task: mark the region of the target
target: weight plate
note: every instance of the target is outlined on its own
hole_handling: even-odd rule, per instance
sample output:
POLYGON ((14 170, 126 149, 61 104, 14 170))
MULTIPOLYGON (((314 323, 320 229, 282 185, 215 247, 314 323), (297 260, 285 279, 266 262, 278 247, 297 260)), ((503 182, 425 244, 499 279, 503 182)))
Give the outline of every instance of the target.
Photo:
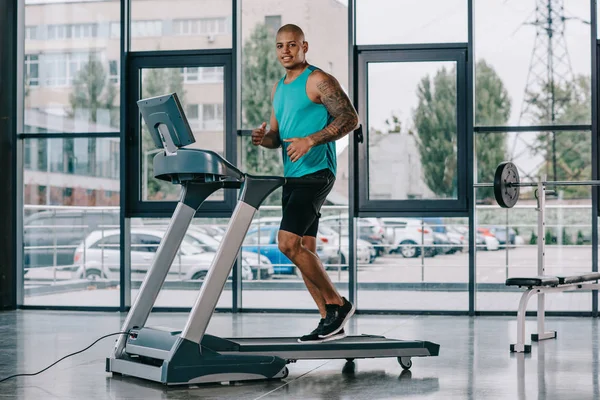
POLYGON ((512 208, 517 202, 519 197, 520 189, 516 184, 520 183, 519 174, 516 165, 511 162, 506 161, 499 164, 496 170, 494 178, 494 193, 497 203, 504 208, 512 208))

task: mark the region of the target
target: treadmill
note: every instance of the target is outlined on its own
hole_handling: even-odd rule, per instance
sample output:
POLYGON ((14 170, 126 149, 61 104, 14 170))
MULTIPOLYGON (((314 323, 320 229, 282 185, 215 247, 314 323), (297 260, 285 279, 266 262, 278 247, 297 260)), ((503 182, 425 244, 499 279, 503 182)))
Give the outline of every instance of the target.
POLYGON ((411 358, 439 355, 439 345, 428 341, 399 340, 373 335, 358 335, 321 343, 299 343, 296 337, 221 338, 205 332, 256 211, 267 196, 279 187, 288 183, 309 185, 320 181, 314 178, 291 178, 267 176, 255 176, 244 173, 213 151, 183 147, 196 142, 175 92, 166 95, 139 100, 138 106, 156 147, 162 150, 153 159, 155 177, 182 186, 181 196, 164 237, 141 286, 139 293, 124 322, 121 332, 128 332, 118 337, 110 355, 106 360, 106 371, 172 385, 279 379, 287 377, 289 372, 286 364, 307 359, 347 359, 396 357, 403 369, 409 369, 412 364, 411 358), (220 245, 183 330, 144 326, 192 219, 204 201, 213 193, 220 189, 241 189, 239 199, 220 245))

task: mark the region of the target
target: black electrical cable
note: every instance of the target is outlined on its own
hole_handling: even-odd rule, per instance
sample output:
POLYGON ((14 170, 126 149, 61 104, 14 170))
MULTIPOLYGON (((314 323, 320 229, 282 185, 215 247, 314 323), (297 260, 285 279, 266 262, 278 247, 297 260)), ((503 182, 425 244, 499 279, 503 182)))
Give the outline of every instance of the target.
POLYGON ((47 367, 35 373, 27 373, 17 374, 1 379, 0 382, 1 383, 10 379, 21 376, 32 376, 37 375, 45 371, 58 363, 63 360, 67 358, 81 353, 87 350, 101 340, 108 337, 117 335, 128 334, 128 332, 119 332, 115 333, 111 333, 101 337, 96 340, 90 345, 82 350, 70 354, 63 357, 47 367))

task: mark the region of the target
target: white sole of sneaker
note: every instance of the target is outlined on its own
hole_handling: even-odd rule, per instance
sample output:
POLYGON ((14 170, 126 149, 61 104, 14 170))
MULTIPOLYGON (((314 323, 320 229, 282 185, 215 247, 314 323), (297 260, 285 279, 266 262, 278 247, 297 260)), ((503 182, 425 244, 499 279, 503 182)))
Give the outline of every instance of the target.
POLYGON ((336 334, 343 329, 344 329, 345 325, 355 312, 356 307, 353 303, 351 310, 348 313, 338 329, 337 329, 328 335, 327 336, 319 335, 319 338, 324 339, 326 339, 331 337, 336 334))
POLYGON ((301 341, 300 339, 296 340, 300 343, 320 343, 341 339, 347 336, 346 333, 336 333, 331 335, 324 338, 321 338, 314 340, 301 341))
POLYGON ((347 335, 344 333, 338 333, 333 335, 322 339, 322 342, 326 342, 340 339, 345 338, 347 335))

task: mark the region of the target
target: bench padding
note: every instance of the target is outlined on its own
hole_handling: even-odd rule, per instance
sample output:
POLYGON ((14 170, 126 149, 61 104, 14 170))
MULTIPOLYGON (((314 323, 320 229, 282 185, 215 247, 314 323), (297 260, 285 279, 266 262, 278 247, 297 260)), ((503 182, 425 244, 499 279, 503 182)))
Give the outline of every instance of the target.
POLYGON ((560 283, 558 277, 548 276, 538 276, 534 277, 518 277, 508 278, 506 281, 506 286, 524 286, 528 287, 533 286, 556 286, 560 283))
POLYGON ((527 287, 538 286, 556 286, 566 284, 575 284, 600 280, 600 272, 592 272, 579 275, 561 276, 546 276, 524 277, 514 277, 506 280, 506 286, 523 286, 527 287))
POLYGON ((600 279, 600 272, 593 272, 579 275, 565 276, 560 276, 558 277, 560 284, 566 284, 581 283, 586 282, 595 281, 600 279))

